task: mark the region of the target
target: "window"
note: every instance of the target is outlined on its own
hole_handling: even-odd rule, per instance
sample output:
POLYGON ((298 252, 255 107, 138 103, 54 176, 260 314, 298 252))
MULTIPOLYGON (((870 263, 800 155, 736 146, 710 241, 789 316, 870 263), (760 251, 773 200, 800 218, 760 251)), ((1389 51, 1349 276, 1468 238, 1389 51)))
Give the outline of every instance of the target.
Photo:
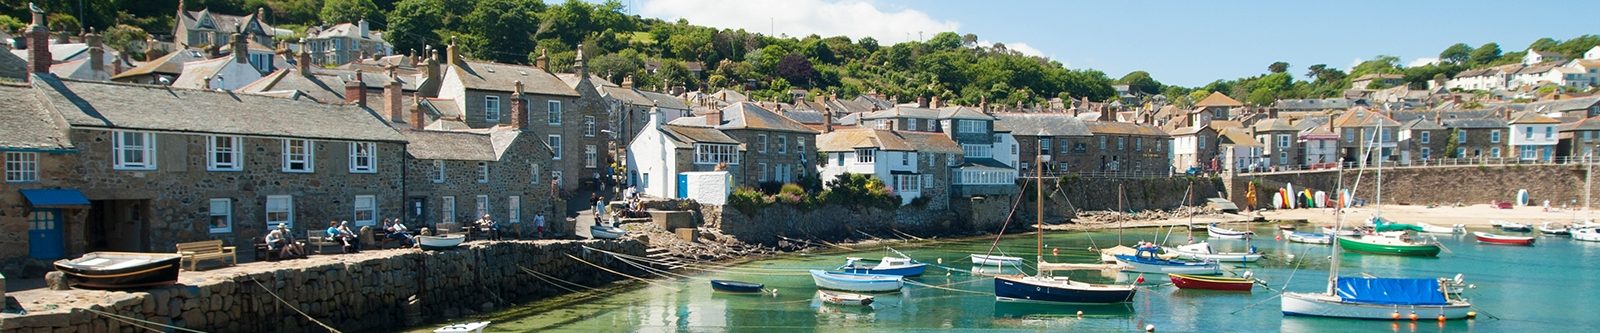
POLYGON ((552 125, 561 125, 562 121, 562 105, 560 101, 547 101, 547 124, 552 125))
POLYGON ((933 174, 923 174, 921 182, 923 186, 921 187, 924 189, 932 188, 934 184, 933 178, 933 174))
POLYGON ((552 150, 552 160, 561 160, 563 154, 562 141, 562 137, 559 135, 549 135, 547 138, 547 144, 549 144, 552 150))
MULTIPOLYGON (((1467 141, 1467 135, 1468 133, 1464 130, 1457 130, 1457 140, 1458 144, 1465 144, 1467 141)), ((1491 132, 1492 137, 1498 137, 1497 131, 1493 131, 1495 132, 1491 132)))
POLYGON ((500 100, 499 96, 486 96, 484 104, 485 116, 485 121, 490 122, 499 122, 501 117, 500 100))
POLYGON ((1525 138, 1527 139, 1531 139, 1533 138, 1533 134, 1532 127, 1524 127, 1525 138))
POLYGON ((441 219, 442 223, 456 223, 456 201, 454 196, 445 196, 442 198, 441 219))
POLYGON ((1019 153, 1019 144, 1011 144, 1010 146, 1012 155, 1018 155, 1019 153))
POLYGON ((807 154, 807 149, 806 141, 804 136, 797 136, 796 139, 797 153, 802 154, 807 154))
POLYGON ((875 149, 856 149, 855 151, 857 163, 874 163, 875 155, 875 149))
POLYGON ((926 120, 925 125, 925 131, 929 131, 930 132, 935 131, 935 127, 937 123, 935 120, 929 119, 931 120, 926 120))
POLYGON ((597 131, 595 117, 593 116, 584 116, 584 123, 585 127, 584 134, 587 137, 594 137, 597 131))
POLYGON ((584 155, 584 163, 585 167, 590 168, 595 168, 597 164, 597 147, 594 145, 586 145, 584 155))
POLYGON ((1544 129, 1544 138, 1549 139, 1553 137, 1553 127, 1549 126, 1545 126, 1544 129))
POLYGON ((979 120, 957 120, 958 133, 986 133, 988 127, 986 122, 979 120))
POLYGON ((1521 146, 1521 158, 1525 160, 1531 160, 1536 158, 1534 146, 1521 146))
POLYGON ((1117 141, 1117 150, 1121 151, 1126 149, 1126 144, 1125 137, 1118 137, 1116 143, 1117 141))
POLYGON ((121 170, 155 170, 157 165, 155 159, 156 146, 154 133, 144 132, 125 132, 113 132, 114 169, 121 170))
MULTIPOLYGON (((225 198, 209 199, 209 227, 210 233, 227 233, 232 231, 232 200, 225 198)), ((269 226, 270 229, 276 226, 269 226)))
POLYGON ((433 182, 438 183, 443 183, 445 180, 445 161, 441 160, 433 160, 434 169, 433 182))
POLYGON ((1426 160, 1430 159, 1431 155, 1431 149, 1428 147, 1422 147, 1420 150, 1420 155, 1421 159, 1426 160))
POLYGON ((1431 139, 1431 133, 1429 132, 1423 131, 1419 133, 1419 140, 1420 142, 1425 144, 1430 143, 1431 139))
POLYGON ((476 209, 474 217, 478 217, 490 214, 489 196, 485 195, 477 195, 475 207, 476 209))
POLYGON ((918 119, 914 118, 908 118, 907 121, 907 130, 915 130, 918 126, 918 119))
POLYGON ((38 180, 38 154, 33 152, 6 152, 4 165, 5 169, 5 181, 9 183, 34 182, 38 180))
POLYGON ((1098 149, 1102 151, 1108 150, 1107 149, 1107 144, 1108 138, 1105 136, 1099 136, 1098 139, 1098 149))
POLYGON ((1347 131, 1342 134, 1344 134, 1344 138, 1347 143, 1356 141, 1355 140, 1355 132, 1353 131, 1347 131))
POLYGON ((910 164, 909 159, 911 155, 911 153, 907 152, 902 152, 898 154, 901 156, 902 164, 904 166, 909 166, 910 164))
POLYGON ((289 228, 293 228, 293 200, 291 196, 268 196, 265 204, 267 226, 275 226, 279 224, 285 224, 289 228))
POLYGON ((962 147, 965 156, 969 158, 985 158, 992 157, 992 153, 989 145, 971 144, 963 144, 962 147))
POLYGON ((509 196, 507 203, 508 209, 507 221, 510 223, 520 223, 520 196, 509 196))
MULTIPOLYGON (((1490 135, 1490 143, 1501 143, 1501 131, 1497 129, 1495 130, 1491 130, 1490 135)), ((1462 137, 1460 141, 1463 143, 1465 142, 1466 133, 1462 132, 1461 137, 1462 137)))
POLYGON ((921 183, 922 177, 919 175, 895 175, 895 188, 896 192, 904 193, 909 192, 919 192, 922 187, 921 183))
POLYGON ((839 166, 843 166, 845 162, 845 154, 843 153, 835 153, 836 161, 836 165, 839 166))
POLYGON ((777 153, 780 154, 787 154, 788 151, 787 146, 787 137, 783 135, 779 135, 776 137, 777 153))
POLYGON ((542 178, 541 168, 539 164, 530 162, 530 183, 534 183, 537 184, 542 178))
POLYGON ((242 150, 240 146, 241 138, 234 136, 210 136, 208 139, 208 171, 237 171, 242 170, 242 163, 241 158, 242 150))
POLYGON ((564 172, 560 170, 551 170, 551 177, 556 184, 560 184, 564 182, 564 172))
POLYGON ((759 175, 758 182, 767 182, 769 178, 768 175, 768 167, 767 163, 758 163, 759 175))
POLYGON ((478 183, 488 183, 489 179, 489 166, 487 162, 478 162, 478 177, 477 179, 478 183))
POLYGON ((739 162, 738 148, 734 145, 724 144, 695 144, 695 164, 711 164, 726 163, 730 165, 737 165, 739 162))
POLYGON ((1051 155, 1051 140, 1048 138, 1042 138, 1038 140, 1039 154, 1042 155, 1051 155))
POLYGON ((358 226, 370 226, 375 225, 377 220, 376 209, 376 203, 375 196, 369 195, 356 195, 353 202, 354 209, 353 222, 358 226))
POLYGON ((952 167, 956 165, 956 155, 954 154, 945 154, 945 155, 947 162, 947 166, 952 166, 952 167))
POLYGON ((377 144, 369 142, 352 142, 349 146, 350 153, 349 166, 351 173, 376 173, 375 151, 377 144))
POLYGON ((284 139, 283 164, 283 172, 298 172, 305 173, 314 172, 314 167, 312 147, 312 142, 308 140, 298 139, 284 139))
MULTIPOLYGON (((1456 156, 1459 158, 1463 158, 1470 157, 1465 153, 1467 152, 1466 148, 1458 148, 1456 152, 1456 156)), ((1497 150, 1492 150, 1492 152, 1497 152, 1497 150)))
POLYGON ((766 134, 757 134, 757 147, 759 153, 767 153, 768 149, 768 138, 766 134))

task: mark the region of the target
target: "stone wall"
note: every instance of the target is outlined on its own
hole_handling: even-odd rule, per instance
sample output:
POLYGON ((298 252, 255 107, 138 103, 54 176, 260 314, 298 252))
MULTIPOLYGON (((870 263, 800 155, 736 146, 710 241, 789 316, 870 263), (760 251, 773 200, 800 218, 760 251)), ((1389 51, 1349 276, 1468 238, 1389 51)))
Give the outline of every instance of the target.
POLYGON ((904 206, 894 209, 843 207, 830 204, 812 208, 803 208, 781 203, 774 203, 750 216, 728 206, 705 205, 700 208, 704 221, 704 226, 717 229, 744 242, 771 246, 777 244, 783 237, 816 241, 833 241, 868 238, 862 232, 878 237, 893 238, 895 234, 891 230, 917 235, 954 234, 967 224, 959 222, 955 214, 948 210, 937 210, 915 205, 904 206))
MULTIPOLYGON (((31 259, 30 254, 30 226, 29 219, 32 210, 21 194, 21 190, 57 188, 63 187, 72 188, 80 177, 72 153, 35 152, 38 162, 37 181, 17 183, 0 181, 0 274, 14 277, 23 276, 23 266, 47 267, 48 263, 31 259)), ((86 216, 86 209, 61 209, 62 215, 61 222, 58 226, 66 237, 64 244, 66 253, 82 253, 85 245, 83 230, 86 216)))
MULTIPOLYGON (((423 323, 442 322, 471 314, 560 294, 564 291, 521 271, 521 266, 565 280, 595 286, 624 278, 568 258, 567 254, 638 277, 643 273, 603 253, 583 250, 583 246, 633 255, 643 255, 645 244, 634 241, 518 241, 514 242, 473 243, 452 251, 411 251, 356 255, 360 259, 328 261, 322 257, 274 263, 289 267, 264 271, 250 270, 227 274, 185 272, 179 285, 140 292, 62 291, 32 291, 39 293, 73 293, 100 297, 92 309, 153 322, 211 332, 320 332, 323 328, 280 303, 267 289, 310 316, 343 332, 396 331, 423 323)), ((105 332, 138 331, 136 327, 82 310, 64 309, 35 309, 27 315, 5 317, 0 328, 7 332, 105 332)))
MULTIPOLYGON (((1044 189, 1046 196, 1058 198, 1065 197, 1068 205, 1077 210, 1137 210, 1170 209, 1176 208, 1184 204, 1187 189, 1192 185, 1192 204, 1203 204, 1204 199, 1218 196, 1224 188, 1219 178, 1187 177, 1160 177, 1133 179, 1093 178, 1068 176, 1059 178, 1047 178, 1044 189), (1122 193, 1122 204, 1118 203, 1119 186, 1122 193), (1059 188, 1062 192, 1054 192, 1059 188)), ((1032 188, 1028 188, 1023 195, 1032 197, 1032 188)))
MULTIPOLYGON (((1511 201, 1519 189, 1527 189, 1534 205, 1550 199, 1552 206, 1575 203, 1582 206, 1585 180, 1584 167, 1571 165, 1513 165, 1502 166, 1401 167, 1385 169, 1383 176, 1383 202, 1391 204, 1486 204, 1494 200, 1511 201)), ((1271 197, 1263 194, 1293 184, 1296 189, 1333 192, 1338 182, 1338 173, 1333 170, 1316 172, 1271 174, 1259 176, 1240 176, 1228 181, 1237 203, 1242 203, 1243 193, 1249 181, 1259 181, 1257 207, 1265 207, 1271 204, 1271 197)), ((1355 197, 1374 201, 1376 173, 1374 168, 1363 173, 1355 197)), ((1344 170, 1344 186, 1355 186, 1358 170, 1344 170)), ((1600 190, 1592 195, 1600 200, 1600 190)))

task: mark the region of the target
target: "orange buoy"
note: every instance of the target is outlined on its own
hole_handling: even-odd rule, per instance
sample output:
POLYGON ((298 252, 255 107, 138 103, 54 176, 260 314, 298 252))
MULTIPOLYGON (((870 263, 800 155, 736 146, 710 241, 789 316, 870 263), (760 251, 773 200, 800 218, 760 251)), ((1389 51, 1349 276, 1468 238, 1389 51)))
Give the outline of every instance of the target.
POLYGON ((1444 314, 1440 314, 1437 318, 1438 321, 1443 322, 1447 320, 1446 316, 1444 314))
POLYGON ((1419 316, 1414 312, 1413 312, 1409 315, 1409 319, 1413 321, 1414 321, 1418 320, 1419 316))
POLYGON ((1474 319, 1477 315, 1478 314, 1474 311, 1470 311, 1466 314, 1466 318, 1470 319, 1474 319))
POLYGON ((1400 317, 1401 315, 1397 312, 1399 311, 1392 312, 1391 319, 1397 320, 1401 318, 1400 317))

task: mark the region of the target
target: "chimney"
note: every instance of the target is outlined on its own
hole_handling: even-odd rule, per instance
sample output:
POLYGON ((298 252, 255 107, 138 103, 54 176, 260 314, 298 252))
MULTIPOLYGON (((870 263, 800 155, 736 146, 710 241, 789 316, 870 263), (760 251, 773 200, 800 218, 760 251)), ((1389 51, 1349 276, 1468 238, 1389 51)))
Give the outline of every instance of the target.
POLYGON ((405 117, 402 96, 401 81, 391 73, 389 79, 383 89, 383 96, 389 119, 392 123, 403 123, 405 117))
POLYGON ((713 127, 719 126, 722 122, 723 115, 721 110, 715 110, 705 114, 706 121, 706 125, 713 127))
POLYGON ((928 108, 929 106, 929 102, 927 97, 923 96, 918 96, 917 101, 917 106, 921 108, 928 108))
POLYGON ((368 38, 370 33, 368 22, 363 18, 358 21, 359 36, 362 38, 368 38))
POLYGON ((456 43, 457 39, 456 36, 451 36, 450 41, 446 48, 446 60, 449 65, 454 66, 459 65, 459 56, 456 43))
POLYGON ((985 114, 990 114, 990 111, 988 107, 987 98, 986 96, 980 96, 980 102, 978 106, 981 112, 985 114))
POLYGON ((301 52, 296 55, 296 63, 298 70, 301 75, 310 75, 311 60, 309 54, 307 50, 303 48, 301 52))
POLYGON ((587 78, 588 74, 584 52, 584 44, 577 44, 573 67, 575 73, 578 74, 578 78, 587 78))
POLYGON ((1268 113, 1268 118, 1273 119, 1275 119, 1279 117, 1278 109, 1274 107, 1269 107, 1268 109, 1267 107, 1268 113))
POLYGON ((1114 112, 1108 108, 1101 108, 1099 116, 1099 120, 1102 122, 1115 122, 1114 112))
POLYGON ((354 104, 360 107, 367 107, 366 92, 366 87, 363 81, 363 73, 359 68, 351 78, 345 85, 345 101, 349 104, 354 104))
POLYGON ((424 62, 424 69, 427 80, 436 84, 442 79, 439 55, 436 50, 429 48, 425 51, 427 59, 424 62))
POLYGON ((511 99, 511 122, 513 127, 519 130, 524 130, 528 129, 527 113, 524 109, 525 106, 523 101, 524 93, 524 83, 519 80, 514 82, 513 92, 510 97, 511 99))
POLYGON ((90 33, 85 35, 85 43, 88 45, 89 59, 88 59, 91 70, 95 72, 104 72, 105 56, 105 51, 102 44, 102 39, 100 35, 94 33, 91 27, 90 33))
POLYGON ((46 25, 44 12, 34 11, 32 14, 32 23, 28 28, 26 34, 28 38, 29 60, 29 67, 32 72, 38 74, 42 74, 49 73, 49 69, 53 62, 53 57, 50 52, 49 47, 49 42, 50 34, 46 25))
POLYGON ((933 95, 931 99, 929 106, 933 108, 938 108, 942 106, 938 95, 933 95))
POLYGON ((235 62, 242 64, 248 64, 249 57, 247 44, 245 36, 235 32, 232 36, 232 51, 235 62))
POLYGON ((129 56, 127 52, 124 52, 119 54, 118 58, 113 61, 113 72, 110 74, 114 76, 120 74, 124 71, 123 64, 129 60, 129 56))
POLYGON ((634 84, 634 79, 632 74, 629 74, 623 78, 621 85, 622 88, 633 88, 634 84))
POLYGON ((535 66, 549 73, 548 59, 546 49, 540 47, 539 52, 539 56, 535 60, 535 66))
POLYGON ((413 130, 423 130, 425 123, 424 110, 423 112, 422 103, 423 97, 419 95, 414 97, 414 106, 411 112, 411 118, 410 125, 413 130))
POLYGON ((658 107, 652 107, 649 111, 649 123, 650 127, 659 130, 662 124, 660 117, 660 111, 658 107))
POLYGON ((831 111, 831 107, 825 107, 822 114, 823 122, 823 133, 829 133, 833 131, 833 115, 831 111))

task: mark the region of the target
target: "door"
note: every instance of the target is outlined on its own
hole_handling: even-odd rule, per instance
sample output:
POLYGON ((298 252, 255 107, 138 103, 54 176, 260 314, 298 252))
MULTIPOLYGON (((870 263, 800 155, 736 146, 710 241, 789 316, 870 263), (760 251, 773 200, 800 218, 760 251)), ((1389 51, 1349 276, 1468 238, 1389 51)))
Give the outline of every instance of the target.
POLYGON ((411 223, 413 225, 420 225, 425 224, 427 220, 426 211, 426 197, 411 197, 407 199, 406 210, 407 223, 411 223))
POLYGON ((64 256, 65 249, 64 234, 61 228, 61 218, 59 209, 33 209, 28 218, 29 224, 29 253, 32 258, 44 260, 58 259, 64 256))
POLYGON ((679 174, 677 177, 677 198, 687 198, 688 192, 688 180, 687 175, 683 174, 679 174))

